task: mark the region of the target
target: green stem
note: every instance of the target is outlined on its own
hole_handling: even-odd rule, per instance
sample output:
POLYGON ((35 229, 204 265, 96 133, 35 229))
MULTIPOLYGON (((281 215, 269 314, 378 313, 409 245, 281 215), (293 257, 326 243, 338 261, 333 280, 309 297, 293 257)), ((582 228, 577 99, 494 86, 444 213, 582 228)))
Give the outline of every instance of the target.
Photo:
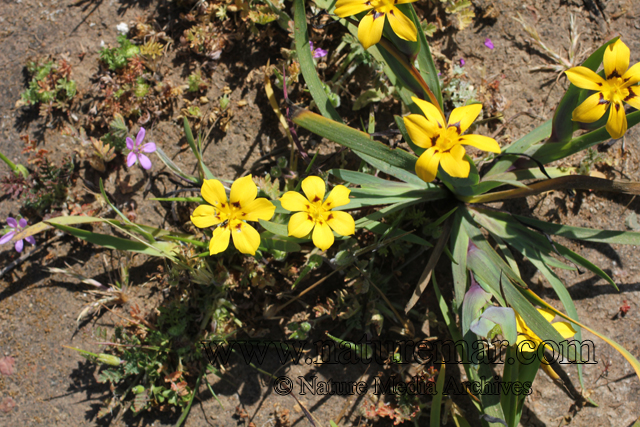
POLYGON ((12 170, 14 173, 18 173, 18 169, 16 165, 10 160, 1 152, 0 153, 0 159, 4 161, 12 170))

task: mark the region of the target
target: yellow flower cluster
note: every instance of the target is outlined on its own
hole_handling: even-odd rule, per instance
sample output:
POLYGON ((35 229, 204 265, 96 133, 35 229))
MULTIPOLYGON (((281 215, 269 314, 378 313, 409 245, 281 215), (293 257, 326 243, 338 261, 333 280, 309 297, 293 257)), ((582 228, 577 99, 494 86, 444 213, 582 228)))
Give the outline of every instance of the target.
MULTIPOLYGON (((213 179, 205 180, 201 189, 202 196, 208 204, 199 205, 191 216, 192 223, 199 228, 218 226, 212 233, 209 248, 210 255, 221 253, 228 248, 230 239, 241 253, 254 255, 260 245, 260 233, 246 221, 270 220, 275 212, 275 204, 264 198, 257 198, 257 187, 250 174, 232 183, 228 200, 224 187, 220 181, 213 179)), ((327 250, 334 242, 333 231, 344 236, 355 234, 355 222, 350 214, 340 211, 333 212, 332 209, 349 203, 350 190, 341 185, 336 185, 325 201, 325 182, 318 176, 309 176, 302 181, 302 189, 306 198, 297 192, 291 191, 284 194, 280 200, 284 209, 298 213, 291 216, 288 226, 288 235, 301 238, 307 236, 313 231, 312 238, 313 243, 322 250, 327 250)))

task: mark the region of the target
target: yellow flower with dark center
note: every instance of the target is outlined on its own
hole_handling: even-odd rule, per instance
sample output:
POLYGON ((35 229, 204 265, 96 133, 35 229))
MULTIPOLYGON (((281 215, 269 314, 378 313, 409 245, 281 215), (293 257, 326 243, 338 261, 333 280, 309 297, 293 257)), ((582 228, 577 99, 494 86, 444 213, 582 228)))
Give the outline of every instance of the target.
POLYGON ((216 179, 205 180, 201 189, 202 197, 211 205, 201 205, 196 208, 191 216, 192 223, 199 228, 204 228, 219 225, 213 232, 209 247, 210 255, 217 254, 226 250, 232 236, 234 245, 241 253, 254 255, 260 244, 260 235, 257 230, 245 221, 269 220, 274 216, 275 206, 268 200, 264 198, 257 198, 257 187, 250 174, 233 182, 228 201, 223 185, 216 179))
MULTIPOLYGON (((538 348, 542 341, 526 324, 520 315, 516 311, 517 334, 517 348, 523 352, 535 352, 538 348), (521 346, 521 343, 528 341, 527 342, 521 346)), ((573 337, 577 332, 569 322, 561 321, 551 323, 551 324, 565 340, 573 337)), ((538 311, 549 323, 555 318, 555 313, 547 309, 538 309, 538 311)), ((547 343, 546 345, 549 350, 553 350, 547 343)))
POLYGON ((324 201, 325 191, 325 182, 318 176, 309 176, 302 181, 302 189, 306 197, 296 191, 290 191, 284 194, 280 199, 283 208, 296 213, 291 216, 288 225, 288 235, 300 238, 307 236, 313 230, 312 238, 314 245, 323 250, 327 250, 334 242, 334 236, 332 230, 343 236, 355 234, 355 222, 351 215, 342 211, 332 211, 333 208, 346 205, 350 202, 349 195, 351 191, 342 185, 336 185, 324 201))
POLYGON ((335 14, 342 18, 358 14, 365 11, 370 10, 368 14, 363 17, 358 26, 358 38, 365 49, 379 42, 381 38, 384 26, 385 20, 388 20, 391 28, 399 38, 409 41, 417 42, 417 30, 412 20, 402 13, 396 6, 398 4, 410 3, 417 0, 338 0, 336 4, 335 14))
POLYGON ((419 158, 416 164, 416 173, 423 180, 427 182, 433 181, 437 175, 439 164, 451 177, 464 178, 468 177, 470 170, 470 164, 464 158, 466 151, 463 145, 470 145, 485 151, 497 153, 501 152, 499 145, 495 140, 489 137, 478 135, 461 135, 468 129, 478 116, 482 108, 482 104, 474 104, 457 108, 452 111, 446 126, 441 112, 432 104, 426 101, 413 97, 411 98, 419 107, 425 115, 412 114, 404 118, 404 123, 413 143, 426 150, 419 158))
POLYGON ((622 137, 627 129, 627 121, 623 101, 635 108, 640 110, 640 87, 636 86, 640 79, 640 62, 629 68, 630 49, 619 39, 605 48, 603 60, 605 78, 600 77, 597 73, 584 66, 575 67, 565 71, 568 78, 575 86, 584 89, 598 91, 589 97, 572 112, 572 121, 591 123, 600 119, 610 107, 606 128, 612 138, 616 139, 622 137))

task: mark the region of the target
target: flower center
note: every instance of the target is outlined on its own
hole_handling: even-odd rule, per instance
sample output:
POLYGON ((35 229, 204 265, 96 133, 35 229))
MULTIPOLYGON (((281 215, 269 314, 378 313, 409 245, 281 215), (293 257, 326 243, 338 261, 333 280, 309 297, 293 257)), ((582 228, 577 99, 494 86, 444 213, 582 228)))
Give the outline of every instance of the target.
POLYGON ((395 4, 394 0, 371 0, 367 2, 367 3, 372 6, 375 10, 376 12, 384 14, 388 13, 394 8, 395 4))
POLYGON ((605 99, 611 102, 615 103, 619 103, 623 100, 629 95, 629 91, 627 88, 623 88, 624 80, 620 77, 613 77, 608 79, 606 83, 603 88, 602 92, 605 99))
POLYGON ((317 202, 311 202, 309 207, 308 212, 311 216, 314 222, 322 224, 325 220, 327 210, 322 206, 322 201, 317 202))
POLYGON ((445 129, 441 130, 435 141, 435 145, 439 152, 444 152, 448 151, 459 142, 459 135, 456 126, 450 126, 445 129))

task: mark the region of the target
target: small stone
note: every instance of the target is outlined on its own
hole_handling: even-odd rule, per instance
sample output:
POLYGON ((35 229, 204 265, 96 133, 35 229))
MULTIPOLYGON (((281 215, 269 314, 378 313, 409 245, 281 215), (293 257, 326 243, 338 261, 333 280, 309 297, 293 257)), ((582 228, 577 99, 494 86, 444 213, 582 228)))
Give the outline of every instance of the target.
POLYGON ((6 397, 0 401, 0 411, 4 413, 9 413, 16 405, 16 403, 13 398, 10 397, 6 397))
POLYGON ((8 376, 12 375, 15 371, 14 367, 15 363, 15 359, 11 356, 7 356, 7 357, 0 358, 0 371, 3 375, 8 376))

